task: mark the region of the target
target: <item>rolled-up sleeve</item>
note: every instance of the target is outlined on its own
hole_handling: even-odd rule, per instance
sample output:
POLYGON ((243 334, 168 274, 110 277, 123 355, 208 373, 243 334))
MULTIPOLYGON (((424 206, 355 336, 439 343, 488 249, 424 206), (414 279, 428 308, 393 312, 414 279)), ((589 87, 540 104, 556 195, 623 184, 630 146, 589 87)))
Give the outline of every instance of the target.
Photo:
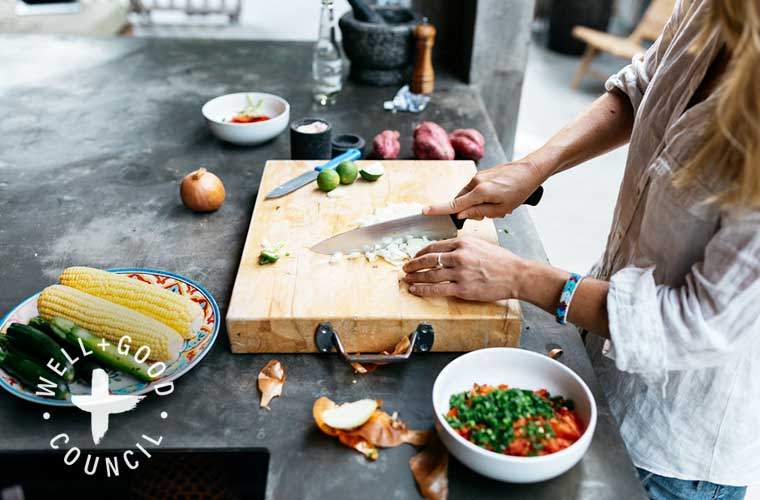
POLYGON ((608 92, 617 90, 627 95, 636 114, 648 86, 676 32, 685 15, 685 8, 683 0, 679 0, 676 4, 672 15, 657 40, 645 51, 634 56, 631 63, 623 68, 618 72, 609 77, 605 84, 605 88, 608 92))
POLYGON ((611 354, 619 370, 640 373, 651 373, 669 370, 682 370, 723 365, 744 348, 757 340, 760 329, 760 212, 725 217, 721 228, 709 242, 703 260, 693 266, 681 287, 671 287, 655 283, 654 268, 627 267, 612 275, 607 301, 611 342, 611 354))

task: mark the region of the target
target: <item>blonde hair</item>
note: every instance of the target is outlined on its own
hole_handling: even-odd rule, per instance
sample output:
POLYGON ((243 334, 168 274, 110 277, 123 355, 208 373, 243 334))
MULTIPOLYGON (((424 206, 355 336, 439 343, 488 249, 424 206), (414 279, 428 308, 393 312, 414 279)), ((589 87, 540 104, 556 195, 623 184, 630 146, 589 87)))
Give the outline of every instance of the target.
POLYGON ((718 27, 723 44, 732 56, 725 75, 717 88, 718 95, 713 118, 708 126, 704 142, 695 155, 675 177, 675 186, 684 187, 701 178, 711 178, 717 176, 726 188, 709 200, 723 206, 736 206, 750 208, 760 208, 760 77, 760 0, 710 0, 710 13, 699 43, 703 47, 711 33, 718 27))

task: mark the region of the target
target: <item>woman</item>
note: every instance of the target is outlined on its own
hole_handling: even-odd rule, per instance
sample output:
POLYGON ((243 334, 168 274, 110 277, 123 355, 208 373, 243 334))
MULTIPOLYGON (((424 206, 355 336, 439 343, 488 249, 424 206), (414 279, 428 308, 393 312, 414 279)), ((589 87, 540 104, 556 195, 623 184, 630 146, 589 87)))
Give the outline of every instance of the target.
POLYGON ((478 173, 450 204, 425 208, 427 214, 457 213, 460 218, 500 217, 510 212, 547 178, 630 141, 626 169, 605 254, 590 277, 583 278, 542 263, 526 261, 501 248, 477 240, 455 239, 430 244, 404 267, 411 292, 421 296, 451 296, 484 301, 512 298, 528 301, 594 334, 587 337, 589 353, 641 479, 651 498, 743 499, 746 485, 760 480, 760 149, 760 0, 681 0, 657 43, 605 83, 607 92, 584 113, 527 158, 478 173))

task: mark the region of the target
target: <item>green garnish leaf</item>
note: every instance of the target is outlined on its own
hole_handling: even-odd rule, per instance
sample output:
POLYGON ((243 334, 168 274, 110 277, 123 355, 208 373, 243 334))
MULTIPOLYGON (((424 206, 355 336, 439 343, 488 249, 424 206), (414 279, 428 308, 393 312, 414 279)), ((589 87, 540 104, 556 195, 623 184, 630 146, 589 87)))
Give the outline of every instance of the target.
POLYGON ((240 111, 239 115, 255 117, 260 115, 259 111, 263 104, 263 99, 260 99, 254 104, 250 94, 246 94, 246 101, 247 105, 244 109, 240 111))
MULTIPOLYGON (((280 242, 274 246, 270 246, 266 243, 262 245, 263 247, 261 252, 258 258, 258 265, 274 264, 280 257, 280 253, 283 249, 284 245, 284 242, 280 242)), ((289 253, 285 252, 285 256, 289 256, 289 253)))

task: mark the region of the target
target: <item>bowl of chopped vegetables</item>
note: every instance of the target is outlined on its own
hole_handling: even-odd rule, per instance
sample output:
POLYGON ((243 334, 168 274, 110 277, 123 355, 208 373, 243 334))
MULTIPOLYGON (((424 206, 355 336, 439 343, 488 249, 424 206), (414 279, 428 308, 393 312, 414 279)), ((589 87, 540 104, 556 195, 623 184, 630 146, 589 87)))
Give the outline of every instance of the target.
POLYGON ((450 452, 463 463, 477 472, 494 479, 516 483, 529 483, 547 480, 564 473, 580 461, 590 445, 597 420, 596 403, 590 390, 580 377, 564 365, 544 355, 516 348, 490 348, 470 352, 452 361, 438 374, 432 393, 438 434, 450 452))
POLYGON ((290 105, 286 100, 273 94, 254 92, 241 92, 217 97, 205 103, 201 111, 212 133, 221 140, 240 145, 257 145, 268 141, 279 135, 287 128, 290 118, 290 105))

